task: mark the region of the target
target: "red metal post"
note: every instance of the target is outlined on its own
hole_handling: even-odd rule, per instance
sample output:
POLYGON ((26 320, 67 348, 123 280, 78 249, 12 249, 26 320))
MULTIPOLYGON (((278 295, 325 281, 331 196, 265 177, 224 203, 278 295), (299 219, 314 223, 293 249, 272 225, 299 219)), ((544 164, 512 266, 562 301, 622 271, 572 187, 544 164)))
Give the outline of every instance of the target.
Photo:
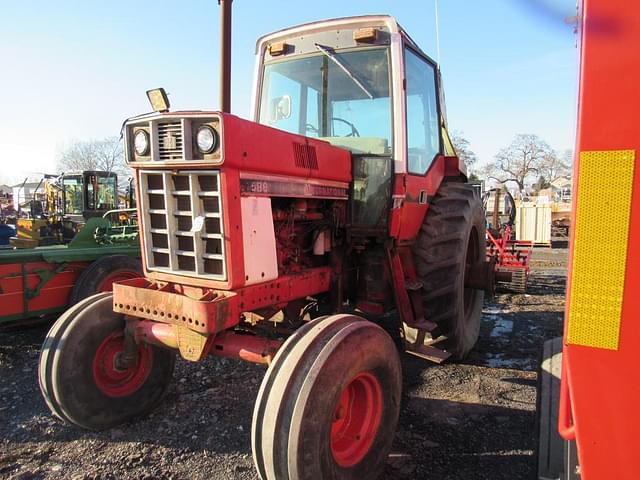
POLYGON ((635 466, 640 428, 640 414, 637 407, 640 394, 640 371, 637 366, 640 343, 640 181, 640 123, 637 118, 640 107, 640 48, 640 9, 634 0, 583 0, 580 47, 580 81, 576 151, 574 178, 572 234, 563 356, 564 408, 562 412, 560 430, 569 438, 575 433, 580 463, 581 479, 586 480, 612 479, 621 480, 639 478, 635 466), (611 216, 624 211, 623 220, 606 228, 611 216), (584 255, 584 245, 590 242, 595 246, 592 254, 584 255), (607 277, 607 273, 616 264, 622 273, 607 277), (601 232, 614 230, 619 238, 603 237, 601 232), (620 293, 610 293, 617 284, 620 293))

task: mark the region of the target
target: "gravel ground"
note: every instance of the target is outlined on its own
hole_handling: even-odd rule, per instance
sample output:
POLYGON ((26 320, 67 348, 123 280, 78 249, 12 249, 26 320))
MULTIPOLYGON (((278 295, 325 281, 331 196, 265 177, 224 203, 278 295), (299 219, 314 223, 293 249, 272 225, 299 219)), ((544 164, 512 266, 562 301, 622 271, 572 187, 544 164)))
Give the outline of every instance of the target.
MULTIPOLYGON (((37 368, 39 349, 48 328, 44 326, 23 331, 0 333, 0 479, 6 479, 153 479, 256 479, 250 448, 250 426, 253 403, 264 371, 264 367, 212 357, 201 363, 178 362, 173 383, 162 406, 150 416, 112 430, 97 433, 81 431, 56 421, 45 406, 38 389, 37 368)), ((533 272, 527 294, 500 294, 485 303, 480 341, 465 363, 448 363, 436 366, 412 357, 404 358, 405 396, 399 426, 385 474, 387 479, 531 479, 535 477, 535 416, 538 355, 544 340, 561 334, 566 270, 566 250, 536 249, 532 260, 533 272)))

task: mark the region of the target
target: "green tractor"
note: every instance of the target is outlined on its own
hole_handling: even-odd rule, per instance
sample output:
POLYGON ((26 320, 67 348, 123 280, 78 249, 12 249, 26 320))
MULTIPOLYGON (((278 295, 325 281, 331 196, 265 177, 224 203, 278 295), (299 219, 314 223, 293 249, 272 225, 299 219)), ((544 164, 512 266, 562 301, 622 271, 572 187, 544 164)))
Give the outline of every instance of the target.
POLYGON ((20 248, 28 248, 69 243, 90 218, 97 217, 119 207, 117 174, 112 172, 90 170, 67 172, 59 176, 45 175, 34 190, 33 197, 28 203, 28 217, 24 218, 19 215, 16 221, 16 236, 10 240, 11 247, 20 248), (44 200, 36 198, 36 193, 44 184, 44 200))
POLYGON ((49 194, 46 199, 48 211, 59 213, 32 220, 32 243, 45 240, 57 244, 27 248, 16 248, 0 251, 0 328, 7 327, 13 328, 24 323, 51 319, 82 299, 95 293, 111 291, 113 282, 141 276, 140 251, 137 218, 135 211, 135 189, 131 179, 125 192, 127 208, 117 209, 118 203, 117 176, 106 172, 87 171, 65 174, 57 178, 54 191, 53 183, 45 183, 45 189, 49 194))

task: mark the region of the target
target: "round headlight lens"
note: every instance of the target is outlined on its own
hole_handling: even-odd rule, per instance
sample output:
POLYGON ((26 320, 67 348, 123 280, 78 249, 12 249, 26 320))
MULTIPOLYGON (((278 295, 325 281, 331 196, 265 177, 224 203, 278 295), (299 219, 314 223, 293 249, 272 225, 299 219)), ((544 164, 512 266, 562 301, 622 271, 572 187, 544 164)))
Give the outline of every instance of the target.
POLYGON ((140 156, 144 156, 148 154, 150 145, 149 136, 147 132, 143 130, 138 130, 134 136, 134 147, 136 154, 140 156))
POLYGON ((207 125, 202 125, 204 126, 199 127, 196 134, 196 141, 198 148, 201 153, 206 154, 213 152, 217 148, 218 144, 218 135, 216 131, 211 127, 207 125))

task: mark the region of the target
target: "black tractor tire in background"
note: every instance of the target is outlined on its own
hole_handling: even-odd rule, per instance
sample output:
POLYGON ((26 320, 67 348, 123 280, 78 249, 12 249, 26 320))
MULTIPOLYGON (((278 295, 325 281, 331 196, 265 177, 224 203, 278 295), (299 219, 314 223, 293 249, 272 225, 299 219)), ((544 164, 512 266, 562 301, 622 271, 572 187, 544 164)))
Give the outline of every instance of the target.
POLYGON ((481 202, 470 185, 463 183, 450 182, 442 184, 431 203, 413 248, 413 253, 417 276, 422 283, 423 308, 426 319, 437 323, 441 333, 447 337, 446 341, 438 346, 446 349, 458 360, 465 358, 478 340, 484 295, 484 291, 465 287, 465 274, 470 265, 486 260, 485 217, 481 202))
POLYGON ((254 461, 260 477, 264 480, 377 479, 383 470, 393 440, 398 418, 401 398, 401 369, 398 352, 391 338, 382 328, 358 316, 342 314, 319 318, 303 326, 286 341, 277 353, 262 382, 255 405, 252 424, 252 446, 254 461))
POLYGON ((110 255, 98 259, 89 265, 79 276, 75 284, 70 297, 70 305, 74 305, 81 300, 97 293, 111 291, 113 282, 136 278, 143 276, 141 261, 137 259, 124 255, 110 255))
POLYGON ((117 357, 122 353, 125 323, 124 315, 112 312, 112 293, 99 293, 76 304, 59 317, 48 333, 41 350, 38 373, 40 388, 45 401, 54 415, 66 422, 90 430, 100 430, 112 427, 151 411, 159 403, 170 384, 175 362, 175 351, 145 344, 138 345, 138 363, 131 368, 121 369, 117 367, 117 357))

